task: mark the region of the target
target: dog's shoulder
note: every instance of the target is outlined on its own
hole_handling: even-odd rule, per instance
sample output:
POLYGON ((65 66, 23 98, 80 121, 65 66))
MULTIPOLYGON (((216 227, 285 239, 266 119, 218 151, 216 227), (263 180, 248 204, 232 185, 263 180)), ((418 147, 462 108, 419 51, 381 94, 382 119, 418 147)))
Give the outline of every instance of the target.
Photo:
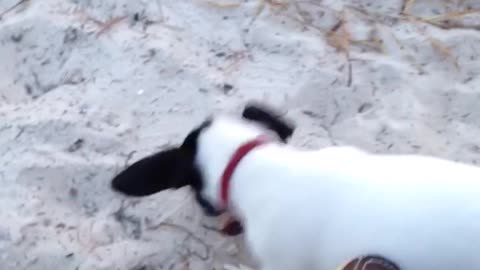
POLYGON ((317 150, 295 151, 294 159, 297 164, 302 165, 300 164, 306 165, 310 164, 317 168, 320 168, 326 166, 330 166, 334 167, 338 166, 342 166, 342 167, 351 165, 356 164, 361 161, 366 159, 370 154, 369 152, 353 146, 329 146, 317 150))

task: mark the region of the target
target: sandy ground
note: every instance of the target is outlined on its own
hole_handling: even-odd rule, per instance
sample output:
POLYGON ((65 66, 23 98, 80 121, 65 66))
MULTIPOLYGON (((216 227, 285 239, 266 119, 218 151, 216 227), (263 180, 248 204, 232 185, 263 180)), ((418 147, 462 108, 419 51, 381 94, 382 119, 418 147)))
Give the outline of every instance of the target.
POLYGON ((245 101, 255 99, 277 106, 299 124, 292 143, 301 147, 316 148, 334 144, 352 144, 376 152, 421 153, 477 164, 480 157, 480 90, 473 87, 480 85, 480 4, 479 0, 409 0, 328 0, 308 1, 252 0, 213 2, 205 0, 137 0, 27 0, 0 0, 0 223, 0 269, 65 270, 117 269, 121 270, 186 269, 228 269, 233 266, 253 265, 242 246, 242 239, 226 239, 210 229, 217 221, 202 216, 186 189, 158 194, 141 200, 125 200, 109 190, 109 179, 124 166, 169 144, 178 143, 193 125, 215 111, 238 113, 245 101))

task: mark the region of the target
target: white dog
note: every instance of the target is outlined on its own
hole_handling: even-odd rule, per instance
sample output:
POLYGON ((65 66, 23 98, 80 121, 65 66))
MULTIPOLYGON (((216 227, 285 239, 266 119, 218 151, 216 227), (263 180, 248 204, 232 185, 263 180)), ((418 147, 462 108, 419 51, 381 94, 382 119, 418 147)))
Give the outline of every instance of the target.
POLYGON ((436 158, 416 155, 381 155, 368 153, 351 147, 331 147, 319 150, 300 150, 284 143, 292 134, 293 126, 260 105, 248 105, 244 111, 243 118, 222 116, 209 119, 189 134, 181 146, 169 149, 138 161, 117 176, 112 182, 113 189, 129 196, 145 196, 167 189, 191 186, 198 201, 208 214, 216 215, 227 209, 236 215, 244 226, 249 247, 260 263, 263 270, 333 270, 349 265, 347 269, 455 270, 480 270, 480 168, 436 158), (370 255, 384 261, 378 267, 349 263, 355 258, 370 255))

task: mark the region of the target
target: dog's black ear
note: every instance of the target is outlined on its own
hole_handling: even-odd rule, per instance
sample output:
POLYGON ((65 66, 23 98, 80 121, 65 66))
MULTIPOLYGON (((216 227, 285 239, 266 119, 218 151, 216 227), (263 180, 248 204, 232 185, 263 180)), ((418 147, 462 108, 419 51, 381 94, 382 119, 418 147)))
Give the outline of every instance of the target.
POLYGON ((180 148, 171 148, 142 159, 134 163, 116 176, 114 178, 111 183, 112 189, 125 195, 134 196, 146 196, 168 189, 174 189, 189 185, 190 178, 189 176, 193 169, 193 154, 180 148))
POLYGON ((294 125, 285 119, 282 118, 279 113, 274 112, 273 108, 267 108, 266 106, 258 104, 251 103, 246 105, 242 114, 243 118, 250 120, 255 121, 263 125, 267 128, 273 130, 279 136, 282 141, 286 142, 292 135, 295 129, 294 125))

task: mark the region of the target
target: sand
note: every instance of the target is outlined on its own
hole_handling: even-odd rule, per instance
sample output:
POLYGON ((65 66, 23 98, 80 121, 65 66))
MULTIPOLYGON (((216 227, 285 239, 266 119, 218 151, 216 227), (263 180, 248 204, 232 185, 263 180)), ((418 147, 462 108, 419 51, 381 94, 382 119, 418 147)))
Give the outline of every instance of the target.
POLYGON ((325 0, 321 1, 253 0, 184 0, 131 1, 125 0, 27 0, 0 0, 0 239, 0 269, 69 270, 238 269, 241 265, 256 267, 241 238, 226 238, 213 231, 218 221, 203 216, 187 189, 164 192, 144 199, 126 200, 109 189, 109 180, 124 166, 167 145, 179 143, 189 130, 207 116, 218 112, 239 113, 245 101, 258 100, 279 108, 299 125, 291 144, 310 149, 333 145, 355 145, 371 151, 389 153, 421 153, 476 164, 480 157, 480 90, 476 88, 480 83, 480 2, 476 0, 409 0, 325 0))

